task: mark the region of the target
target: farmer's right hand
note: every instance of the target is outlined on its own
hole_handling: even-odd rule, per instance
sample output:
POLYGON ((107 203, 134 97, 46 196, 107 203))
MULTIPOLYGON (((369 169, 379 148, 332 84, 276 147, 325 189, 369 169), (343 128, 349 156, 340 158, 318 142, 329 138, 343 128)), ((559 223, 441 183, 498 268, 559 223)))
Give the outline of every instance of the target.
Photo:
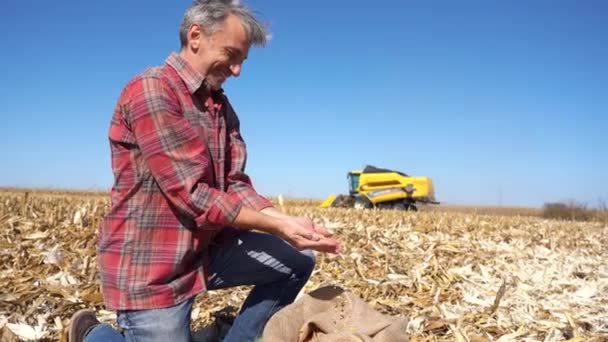
POLYGON ((278 233, 278 235, 299 250, 310 249, 322 252, 338 254, 341 252, 342 248, 341 244, 335 239, 331 238, 329 234, 324 234, 327 230, 323 228, 317 230, 311 229, 305 225, 302 221, 297 218, 289 217, 281 218, 278 233))

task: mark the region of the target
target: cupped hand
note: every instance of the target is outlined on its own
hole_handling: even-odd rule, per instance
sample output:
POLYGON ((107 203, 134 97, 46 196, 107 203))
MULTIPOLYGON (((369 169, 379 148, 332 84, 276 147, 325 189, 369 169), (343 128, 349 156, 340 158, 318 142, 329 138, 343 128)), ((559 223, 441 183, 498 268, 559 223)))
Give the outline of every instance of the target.
POLYGON ((326 228, 316 224, 309 219, 304 217, 289 217, 281 219, 279 235, 298 250, 310 249, 323 252, 338 254, 341 252, 342 248, 341 244, 336 240, 331 237, 332 235, 326 228))
POLYGON ((307 217, 294 217, 293 219, 300 224, 306 228, 307 228, 318 234, 322 235, 324 237, 329 237, 333 236, 333 233, 321 225, 315 223, 314 221, 307 217))

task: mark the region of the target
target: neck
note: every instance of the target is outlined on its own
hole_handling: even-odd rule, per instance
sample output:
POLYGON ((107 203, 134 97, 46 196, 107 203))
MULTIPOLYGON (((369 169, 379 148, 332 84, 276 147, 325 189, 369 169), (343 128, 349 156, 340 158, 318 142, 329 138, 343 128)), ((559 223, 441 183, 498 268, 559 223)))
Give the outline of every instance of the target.
POLYGON ((190 64, 195 70, 199 72, 203 75, 207 75, 209 67, 205 63, 200 61, 196 54, 188 49, 185 48, 180 51, 180 56, 190 64))

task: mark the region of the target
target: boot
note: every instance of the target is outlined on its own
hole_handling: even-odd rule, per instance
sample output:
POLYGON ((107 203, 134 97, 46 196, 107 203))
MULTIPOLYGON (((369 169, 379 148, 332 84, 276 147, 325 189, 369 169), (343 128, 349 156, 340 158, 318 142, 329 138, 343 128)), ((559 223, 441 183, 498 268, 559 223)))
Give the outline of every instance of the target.
POLYGON ((97 319, 94 312, 92 310, 84 309, 76 312, 72 317, 69 324, 68 341, 71 342, 83 342, 85 337, 93 328, 101 323, 97 319))

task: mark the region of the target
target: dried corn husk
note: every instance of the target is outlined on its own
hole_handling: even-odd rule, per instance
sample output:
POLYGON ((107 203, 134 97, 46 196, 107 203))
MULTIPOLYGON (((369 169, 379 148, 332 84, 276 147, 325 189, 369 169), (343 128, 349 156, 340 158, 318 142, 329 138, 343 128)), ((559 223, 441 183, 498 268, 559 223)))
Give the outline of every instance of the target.
MULTIPOLYGON (((603 223, 542 220, 531 210, 523 214, 503 215, 506 211, 442 211, 402 212, 386 210, 318 209, 315 201, 297 201, 281 198, 281 207, 291 214, 308 216, 330 228, 346 247, 341 256, 318 254, 315 272, 304 290, 311 290, 325 284, 334 284, 355 292, 376 309, 384 313, 410 316, 408 331, 414 341, 525 341, 606 340, 608 332, 608 227, 603 223)), ((63 340, 70 316, 79 309, 86 307, 95 308, 103 321, 115 324, 115 313, 104 311, 96 273, 95 238, 98 225, 108 207, 107 194, 47 192, 28 192, 12 190, 0 192, 0 334, 3 340, 63 340)), ((193 311, 193 328, 199 328, 210 321, 213 313, 229 306, 239 307, 250 288, 240 288, 210 292, 198 298, 193 311)))

